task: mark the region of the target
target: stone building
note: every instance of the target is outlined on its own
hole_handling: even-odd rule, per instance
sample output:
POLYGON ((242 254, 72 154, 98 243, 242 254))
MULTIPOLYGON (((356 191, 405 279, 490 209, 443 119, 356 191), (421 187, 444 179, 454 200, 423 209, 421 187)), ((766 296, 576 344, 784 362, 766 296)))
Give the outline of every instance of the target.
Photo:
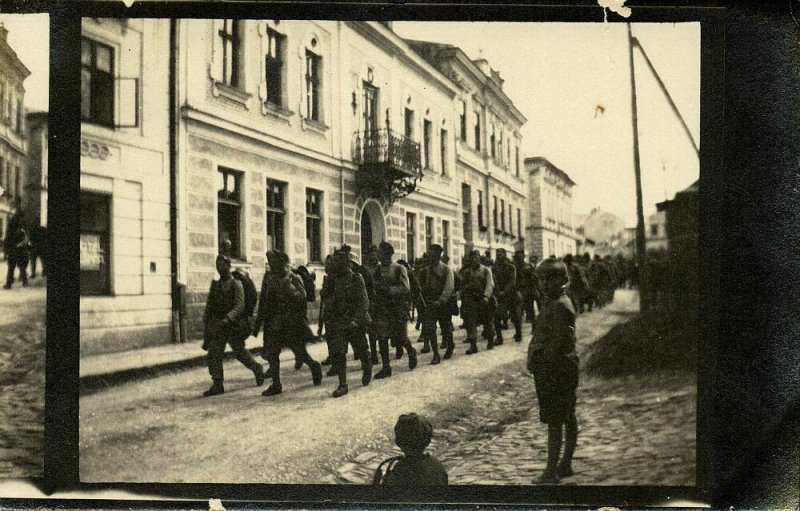
POLYGON ((527 252, 542 258, 553 256, 562 257, 567 254, 576 254, 576 234, 572 224, 572 189, 575 184, 567 173, 557 167, 543 157, 524 158, 525 171, 528 176, 529 219, 527 240, 525 244, 527 252))
POLYGON ((25 91, 23 82, 31 73, 7 42, 8 30, 0 24, 0 187, 4 191, 0 196, 0 239, 4 239, 9 219, 21 209, 25 193, 26 148, 25 143, 24 97, 25 91))
POLYGON ((666 213, 659 210, 650 215, 647 219, 645 234, 646 251, 657 250, 666 250, 668 246, 666 219, 666 213))
POLYGON ((210 282, 216 277, 214 259, 227 240, 235 266, 245 269, 258 286, 265 271, 265 252, 274 248, 286 252, 293 265, 305 265, 322 277, 324 257, 345 242, 364 259, 368 248, 385 240, 395 245, 395 259, 416 259, 433 243, 443 244, 453 266, 460 265, 465 238, 477 248, 511 247, 523 221, 524 177, 517 164, 523 118, 501 91, 502 79, 483 61, 471 61, 461 54, 457 66, 473 84, 466 88, 444 67, 426 60, 418 47, 394 33, 389 22, 177 19, 173 20, 83 20, 83 30, 90 52, 83 66, 88 80, 103 75, 114 91, 89 101, 87 113, 104 112, 104 122, 82 122, 82 189, 87 192, 86 216, 82 213, 82 291, 82 344, 99 349, 134 348, 148 342, 165 343, 179 335, 197 339, 210 282), (462 156, 460 97, 480 113, 475 133, 481 149, 462 156), (463 201, 465 180, 481 184, 482 200, 473 193, 463 201), (489 196, 500 202, 496 221, 488 222, 489 196), (493 231, 479 233, 476 207, 493 231), (185 297, 186 327, 179 331, 177 319, 185 297), (462 158, 475 160, 468 178, 462 158), (122 69, 126 62, 140 62, 140 67, 122 69), (465 218, 474 237, 463 234, 465 218), (174 203, 174 223, 170 223, 169 204, 174 203), (132 105, 137 115, 123 122, 132 105), (103 48, 105 59, 99 62, 96 48, 103 48), (133 216, 144 211, 146 225, 133 216), (125 296, 115 290, 124 283, 125 296))
POLYGON ((26 172, 22 205, 29 228, 33 228, 37 226, 47 226, 47 208, 48 192, 47 188, 48 176, 48 112, 27 112, 26 117, 26 131, 27 153, 26 172))
POLYGON ((169 341, 172 321, 170 226, 169 115, 169 20, 149 19, 93 19, 82 19, 81 62, 80 232, 80 295, 81 353, 86 354, 130 348, 169 341))

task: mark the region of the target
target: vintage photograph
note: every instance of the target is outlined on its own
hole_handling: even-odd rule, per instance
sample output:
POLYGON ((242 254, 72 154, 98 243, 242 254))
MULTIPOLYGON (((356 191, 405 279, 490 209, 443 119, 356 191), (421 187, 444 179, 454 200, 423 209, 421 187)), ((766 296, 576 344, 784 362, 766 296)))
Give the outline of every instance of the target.
POLYGON ((430 485, 639 485, 692 487, 696 484, 698 296, 698 210, 700 167, 700 23, 421 22, 247 19, 83 18, 81 23, 80 246, 80 480, 84 482, 243 483, 430 485))
POLYGON ((47 213, 49 66, 49 18, 47 14, 0 14, 0 237, 3 243, 2 259, 5 276, 0 294, 0 443, 0 478, 19 478, 42 477, 44 440, 45 327, 47 266, 47 213))

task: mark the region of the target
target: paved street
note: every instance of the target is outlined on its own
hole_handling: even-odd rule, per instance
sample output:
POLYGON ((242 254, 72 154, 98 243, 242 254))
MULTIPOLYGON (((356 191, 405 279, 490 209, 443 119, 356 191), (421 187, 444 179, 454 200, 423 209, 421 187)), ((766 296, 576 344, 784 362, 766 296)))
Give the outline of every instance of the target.
MULTIPOLYGON (((405 359, 393 362, 394 376, 361 388, 357 361, 349 360, 350 394, 337 400, 330 398, 336 379, 326 378, 322 387, 312 387, 308 370, 295 371, 290 363, 283 365, 284 395, 263 399, 249 372, 235 362, 226 363, 226 394, 212 398, 199 397, 210 381, 204 367, 119 386, 81 398, 81 481, 104 481, 326 483, 368 483, 373 465, 393 453, 393 427, 399 413, 415 411, 429 416, 435 428, 432 450, 446 463, 453 483, 527 484, 544 461, 544 431, 538 420, 531 378, 522 371, 527 342, 506 344, 473 356, 464 356, 463 331, 458 329, 456 357, 437 366, 429 366, 430 355, 420 355, 420 366, 410 374, 405 359)), ((583 380, 579 392, 580 442, 576 459, 575 484, 613 484, 634 475, 640 484, 682 484, 694 469, 694 381, 691 375, 680 374, 637 379, 635 386, 623 380, 583 380), (649 467, 661 464, 672 468, 657 473, 649 467), (650 463, 646 471, 634 463, 650 463)), ((597 337, 634 315, 638 297, 632 291, 622 291, 612 306, 578 318, 579 345, 583 355, 597 337)))
MULTIPOLYGON (((42 475, 43 463, 43 442, 45 363, 45 307, 46 289, 42 287, 20 288, 18 283, 10 290, 0 289, 0 413, 2 417, 0 424, 0 478, 11 477, 36 477, 42 475)), ((33 280, 32 285, 41 283, 33 280)))

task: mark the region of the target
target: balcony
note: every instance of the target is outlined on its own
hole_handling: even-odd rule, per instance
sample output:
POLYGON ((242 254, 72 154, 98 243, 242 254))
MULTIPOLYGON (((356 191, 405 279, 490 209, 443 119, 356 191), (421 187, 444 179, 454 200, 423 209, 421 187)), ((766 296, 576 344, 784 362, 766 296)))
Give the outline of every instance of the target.
POLYGON ((390 203, 399 198, 407 196, 415 190, 417 181, 422 175, 420 152, 420 144, 388 129, 358 132, 354 135, 353 150, 353 161, 360 168, 356 174, 358 186, 370 196, 386 200, 390 203))

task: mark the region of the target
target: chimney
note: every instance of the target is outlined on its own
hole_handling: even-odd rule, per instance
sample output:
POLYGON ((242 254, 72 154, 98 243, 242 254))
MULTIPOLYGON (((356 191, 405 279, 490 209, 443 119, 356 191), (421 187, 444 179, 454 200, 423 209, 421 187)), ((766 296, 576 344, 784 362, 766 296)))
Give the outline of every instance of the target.
POLYGON ((4 25, 1 21, 0 24, 0 44, 7 44, 7 37, 8 31, 4 26, 4 25))

